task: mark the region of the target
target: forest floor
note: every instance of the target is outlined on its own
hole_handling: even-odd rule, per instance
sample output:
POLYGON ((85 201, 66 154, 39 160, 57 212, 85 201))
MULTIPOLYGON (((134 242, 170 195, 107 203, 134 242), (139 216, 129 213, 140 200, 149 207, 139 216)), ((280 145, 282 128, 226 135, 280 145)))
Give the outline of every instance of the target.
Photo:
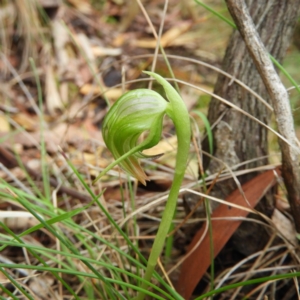
MULTIPOLYGON (((61 251, 69 252, 66 246, 55 234, 56 230, 83 255, 107 262, 124 269, 131 270, 129 259, 115 252, 114 246, 130 254, 127 243, 117 232, 101 209, 105 209, 147 258, 173 178, 177 141, 171 120, 165 119, 162 141, 145 154, 165 154, 154 161, 142 161, 150 180, 145 187, 116 167, 93 186, 92 182, 99 173, 114 160, 104 143, 101 132, 102 122, 109 108, 124 92, 137 88, 148 88, 149 81, 143 70, 153 70, 167 78, 171 77, 163 56, 156 54, 157 46, 156 34, 160 35, 160 43, 165 50, 175 77, 183 82, 180 86, 181 95, 194 121, 194 139, 174 221, 173 245, 170 257, 163 257, 159 270, 177 287, 190 285, 183 279, 193 277, 198 283, 193 298, 211 289, 211 281, 216 289, 230 283, 241 282, 255 278, 299 271, 296 234, 289 213, 289 207, 280 178, 280 155, 275 136, 270 135, 270 164, 260 170, 265 173, 243 188, 252 209, 266 192, 266 188, 277 184, 275 211, 268 221, 269 239, 260 250, 247 256, 237 251, 230 240, 240 222, 245 219, 249 211, 238 209, 243 197, 238 191, 230 198, 236 206, 227 218, 237 218, 237 222, 216 223, 219 239, 214 239, 214 250, 221 253, 215 260, 215 274, 209 270, 212 250, 209 233, 202 224, 206 219, 203 201, 206 187, 229 174, 224 173, 208 176, 203 183, 199 178, 199 144, 205 133, 205 123, 200 116, 206 113, 217 76, 232 28, 207 10, 193 1, 169 0, 168 11, 164 14, 165 0, 142 1, 144 12, 138 5, 138 1, 109 0, 105 1, 73 0, 59 0, 17 1, 0 2, 1 41, 0 64, 0 215, 0 281, 0 299, 75 299, 110 299, 109 293, 92 277, 82 275, 91 273, 78 257, 64 257, 61 251), (88 186, 94 195, 100 195, 99 203, 88 193, 88 186), (193 274, 189 264, 200 266, 193 274), (49 222, 40 226, 39 216, 49 222), (79 177, 73 172, 72 165, 78 171, 79 177), (109 243, 104 248, 103 239, 109 243), (193 254, 186 256, 193 247, 193 254), (52 254, 45 249, 55 250, 52 254)), ((296 299, 299 289, 297 279, 285 279, 254 284, 220 293, 217 299, 296 299)), ((300 55, 296 46, 291 44, 284 65, 298 83, 299 79, 298 68, 300 55)), ((300 120, 298 95, 293 90, 290 94, 298 136, 300 120)), ((224 16, 230 18, 225 6, 218 1, 210 0, 205 3, 224 16)), ((226 219, 227 205, 221 205, 212 217, 226 219)), ((104 276, 130 281, 126 276, 119 276, 101 266, 104 276)), ((115 290, 121 289, 124 299, 133 298, 134 290, 119 288, 115 282, 115 290)), ((288 81, 283 78, 283 82, 289 87, 288 81)), ((195 289, 192 283, 188 289, 195 289)), ((154 88, 161 92, 155 83, 154 88)))

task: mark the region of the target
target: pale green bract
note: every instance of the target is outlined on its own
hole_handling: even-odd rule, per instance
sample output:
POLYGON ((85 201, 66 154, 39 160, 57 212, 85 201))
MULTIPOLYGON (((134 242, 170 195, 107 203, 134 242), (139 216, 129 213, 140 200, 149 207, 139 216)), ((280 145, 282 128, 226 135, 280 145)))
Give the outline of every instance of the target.
POLYGON ((154 91, 146 89, 137 89, 126 93, 118 99, 116 103, 112 106, 104 120, 103 127, 103 137, 108 149, 111 151, 115 159, 117 159, 137 146, 136 152, 119 163, 122 168, 131 175, 136 178, 145 185, 146 184, 147 176, 141 167, 138 158, 150 158, 141 152, 152 147, 158 143, 161 138, 163 117, 169 104, 161 95, 154 91), (147 137, 138 146, 138 140, 143 133, 147 133, 147 137))

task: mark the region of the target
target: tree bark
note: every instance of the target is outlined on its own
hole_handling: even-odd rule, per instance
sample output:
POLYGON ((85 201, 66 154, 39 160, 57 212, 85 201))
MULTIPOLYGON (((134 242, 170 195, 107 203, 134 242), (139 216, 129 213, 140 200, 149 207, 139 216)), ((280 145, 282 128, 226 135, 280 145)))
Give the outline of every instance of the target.
POLYGON ((288 197, 291 207, 291 211, 294 218, 296 228, 298 233, 300 232, 300 171, 298 157, 300 153, 294 128, 294 123, 290 105, 288 93, 282 83, 265 48, 258 35, 247 8, 243 0, 226 0, 230 12, 236 23, 245 43, 265 85, 273 105, 275 118, 277 124, 278 130, 282 137, 279 141, 282 155, 282 173, 288 193, 288 197))
MULTIPOLYGON (((249 161, 238 169, 248 169, 264 165, 268 163, 267 155, 268 151, 267 129, 233 109, 223 104, 219 100, 212 98, 209 108, 208 117, 210 124, 216 124, 214 128, 214 156, 224 162, 230 167, 234 169, 237 164, 249 161)), ((300 9, 300 0, 274 0, 260 1, 250 0, 246 2, 251 16, 261 39, 267 50, 277 61, 281 62, 291 41, 293 32, 296 25, 300 9)), ((235 31, 232 35, 223 61, 223 70, 245 83, 253 90, 260 95, 269 103, 271 102, 264 84, 257 70, 242 38, 239 32, 235 31)), ((270 120, 271 112, 267 106, 259 101, 252 95, 223 75, 219 75, 215 88, 214 93, 228 100, 264 123, 268 124, 270 120)), ((219 197, 224 198, 234 190, 236 186, 233 180, 229 180, 218 184, 219 197)), ((208 166, 208 170, 213 174, 225 166, 213 160, 204 159, 204 166, 208 166)), ((252 173, 238 179, 242 183, 252 178, 256 174, 252 173)), ((202 148, 207 149, 205 141, 202 148)))

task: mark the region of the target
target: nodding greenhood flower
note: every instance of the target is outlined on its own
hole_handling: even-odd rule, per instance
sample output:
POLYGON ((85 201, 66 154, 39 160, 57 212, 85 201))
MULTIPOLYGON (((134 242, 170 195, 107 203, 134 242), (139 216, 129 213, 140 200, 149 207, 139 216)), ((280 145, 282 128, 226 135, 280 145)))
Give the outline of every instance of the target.
POLYGON ((108 148, 112 153, 116 161, 109 165, 106 169, 101 172, 94 182, 114 166, 118 164, 126 171, 145 185, 147 178, 139 163, 139 158, 150 158, 141 152, 152 147, 159 142, 162 131, 162 124, 164 115, 167 114, 172 120, 174 124, 176 132, 178 144, 173 182, 169 194, 165 209, 163 213, 160 225, 149 257, 147 263, 147 267, 136 300, 143 300, 147 289, 160 254, 163 248, 175 211, 180 187, 183 180, 188 159, 191 133, 189 115, 186 107, 182 99, 175 89, 163 78, 159 75, 152 72, 145 72, 156 79, 164 88, 168 101, 156 92, 146 89, 140 89, 131 91, 121 96, 111 108, 104 120, 103 127, 103 138, 108 148), (140 142, 142 133, 146 133, 146 138, 140 142))
POLYGON ((159 142, 162 131, 163 118, 169 104, 159 93, 146 89, 137 89, 126 93, 118 99, 109 111, 104 120, 103 127, 103 137, 108 149, 110 150, 116 160, 135 148, 135 153, 122 160, 119 164, 122 168, 145 185, 148 178, 139 163, 139 158, 153 158, 150 156, 144 155, 141 151, 151 148, 159 142), (138 141, 143 133, 147 133, 147 137, 138 145, 138 141))
POLYGON ((119 164, 123 169, 136 178, 145 185, 148 178, 139 163, 139 158, 153 158, 142 153, 143 150, 151 148, 159 142, 162 131, 163 116, 166 114, 173 120, 175 127, 178 140, 177 165, 179 177, 183 177, 189 149, 190 135, 190 129, 189 116, 186 108, 181 98, 174 88, 161 76, 152 72, 144 72, 155 78, 164 88, 168 101, 156 92, 148 89, 139 89, 128 92, 119 98, 111 108, 105 118, 103 125, 103 137, 108 149, 109 149, 115 158, 115 162, 108 167, 98 176, 94 182, 115 165, 119 164), (146 133, 146 138, 140 142, 142 133, 146 133))

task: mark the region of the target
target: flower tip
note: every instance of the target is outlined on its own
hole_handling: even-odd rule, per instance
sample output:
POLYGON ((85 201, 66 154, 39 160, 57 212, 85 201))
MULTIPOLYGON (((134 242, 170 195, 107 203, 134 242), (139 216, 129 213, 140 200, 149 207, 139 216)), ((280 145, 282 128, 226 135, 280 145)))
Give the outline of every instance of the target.
POLYGON ((146 181, 149 181, 149 179, 147 175, 145 173, 141 168, 137 168, 136 170, 135 168, 134 177, 137 178, 145 187, 146 185, 146 181))
POLYGON ((140 180, 140 181, 145 187, 147 185, 146 180, 140 180))

